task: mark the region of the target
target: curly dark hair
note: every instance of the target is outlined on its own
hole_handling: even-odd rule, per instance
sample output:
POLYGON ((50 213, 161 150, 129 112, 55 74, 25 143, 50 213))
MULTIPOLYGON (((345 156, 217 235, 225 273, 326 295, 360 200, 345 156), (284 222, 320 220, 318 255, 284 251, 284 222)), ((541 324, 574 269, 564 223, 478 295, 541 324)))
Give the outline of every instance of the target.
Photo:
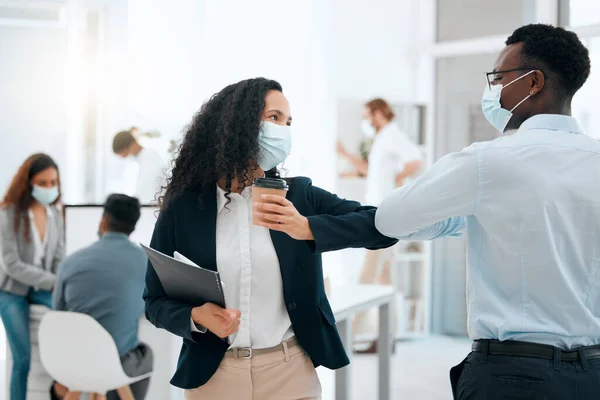
POLYGON ((541 69, 545 74, 549 84, 556 93, 569 100, 581 88, 586 81, 590 73, 591 65, 588 49, 582 43, 574 32, 568 31, 563 28, 544 24, 531 24, 518 28, 506 41, 506 45, 523 43, 521 57, 523 64, 541 69), (548 76, 550 72, 553 76, 548 76))
MULTIPOLYGON (((205 192, 214 186, 219 179, 226 177, 226 196, 228 200, 231 193, 232 182, 235 178, 242 187, 248 186, 252 169, 251 160, 256 160, 259 153, 258 136, 267 93, 273 90, 282 92, 282 87, 277 81, 261 78, 253 78, 230 85, 214 95, 204 104, 186 129, 183 141, 176 153, 176 157, 172 164, 172 169, 161 191, 165 194, 158 198, 161 208, 166 209, 170 203, 186 194, 194 193, 201 200, 205 192)), ((265 173, 269 177, 279 177, 279 171, 275 168, 265 173)))

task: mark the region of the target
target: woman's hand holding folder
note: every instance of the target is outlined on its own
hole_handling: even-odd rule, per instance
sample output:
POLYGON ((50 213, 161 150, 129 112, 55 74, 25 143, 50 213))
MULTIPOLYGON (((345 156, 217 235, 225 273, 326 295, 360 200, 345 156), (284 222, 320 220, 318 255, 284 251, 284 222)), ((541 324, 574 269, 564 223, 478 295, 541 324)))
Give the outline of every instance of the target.
POLYGON ((204 305, 193 308, 191 317, 194 322, 195 323, 204 327, 220 338, 225 338, 238 331, 240 323, 241 311, 229 308, 225 309, 212 303, 205 303, 204 305))

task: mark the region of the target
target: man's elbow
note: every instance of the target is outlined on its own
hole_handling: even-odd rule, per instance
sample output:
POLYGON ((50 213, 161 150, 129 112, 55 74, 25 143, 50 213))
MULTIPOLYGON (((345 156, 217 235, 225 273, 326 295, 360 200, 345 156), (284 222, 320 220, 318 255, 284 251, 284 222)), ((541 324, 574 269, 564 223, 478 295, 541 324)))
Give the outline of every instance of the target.
POLYGON ((378 209, 375 216, 375 226, 378 231, 385 236, 397 239, 405 239, 415 233, 414 232, 406 229, 409 216, 404 214, 397 206, 391 204, 392 202, 388 200, 384 200, 382 204, 378 209))
POLYGON ((375 226, 378 231, 383 235, 392 238, 398 238, 398 227, 393 221, 397 218, 390 218, 390 214, 382 207, 377 210, 375 217, 375 226))

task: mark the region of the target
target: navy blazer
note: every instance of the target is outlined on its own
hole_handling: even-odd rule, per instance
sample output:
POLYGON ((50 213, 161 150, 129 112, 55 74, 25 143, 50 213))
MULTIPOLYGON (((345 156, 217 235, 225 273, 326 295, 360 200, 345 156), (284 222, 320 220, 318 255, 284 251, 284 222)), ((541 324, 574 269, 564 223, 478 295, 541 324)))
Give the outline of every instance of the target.
MULTIPOLYGON (((375 208, 361 206, 358 202, 344 200, 331 193, 313 186, 309 178, 294 178, 288 180, 289 190, 287 197, 301 214, 307 217, 314 236, 314 241, 296 241, 283 232, 271 231, 271 238, 279 260, 283 285, 283 294, 296 339, 312 360, 315 367, 321 365, 333 369, 340 368, 350 363, 337 330, 335 320, 324 290, 321 253, 350 247, 376 249, 389 247, 397 241, 381 235, 374 226, 375 208)), ((183 338, 183 343, 176 372, 171 381, 177 388, 192 389, 204 385, 216 371, 228 348, 228 344, 210 332, 204 334, 191 332, 190 321, 192 306, 167 298, 155 271, 149 262, 146 275, 146 288, 144 294, 146 317, 153 324, 183 338)), ((201 201, 198 196, 190 195, 174 200, 158 217, 151 243, 152 248, 169 255, 177 251, 202 267, 216 271, 216 237, 217 197, 215 182, 214 190, 207 190, 201 201)))

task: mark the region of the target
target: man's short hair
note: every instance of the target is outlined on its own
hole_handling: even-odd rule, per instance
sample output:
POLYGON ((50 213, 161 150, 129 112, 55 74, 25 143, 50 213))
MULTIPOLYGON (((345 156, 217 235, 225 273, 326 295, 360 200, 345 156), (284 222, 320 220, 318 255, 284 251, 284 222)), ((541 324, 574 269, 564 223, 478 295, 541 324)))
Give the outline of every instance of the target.
POLYGON ((124 130, 126 131, 121 131, 116 134, 113 139, 113 151, 115 154, 119 154, 124 151, 128 149, 136 140, 130 130, 124 130))
POLYGON ((538 68, 546 74, 547 83, 564 97, 571 98, 585 83, 590 73, 591 65, 588 49, 582 43, 574 32, 568 31, 563 28, 544 24, 530 24, 517 29, 506 41, 506 45, 522 43, 521 57, 523 66, 538 68), (552 77, 548 77, 548 73, 553 73, 552 77), (551 81, 553 76, 557 82, 551 81))
POLYGON ((130 235, 134 231, 141 214, 139 199, 122 194, 112 194, 107 199, 104 205, 104 212, 103 216, 106 217, 108 231, 130 235))

